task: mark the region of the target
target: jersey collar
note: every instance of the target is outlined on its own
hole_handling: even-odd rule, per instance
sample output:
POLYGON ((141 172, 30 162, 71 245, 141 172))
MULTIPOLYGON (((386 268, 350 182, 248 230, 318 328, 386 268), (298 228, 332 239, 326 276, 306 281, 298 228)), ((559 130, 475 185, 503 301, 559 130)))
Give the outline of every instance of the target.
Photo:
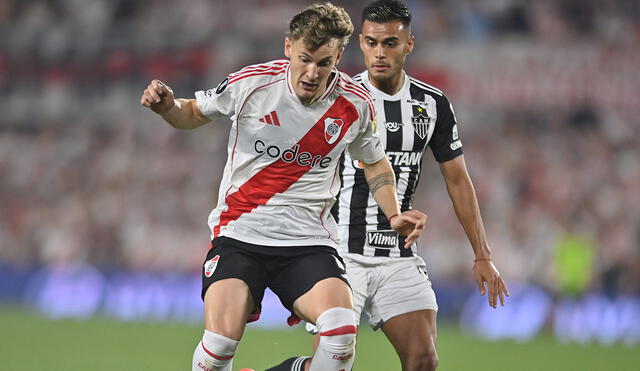
POLYGON ((409 77, 404 70, 402 72, 404 81, 402 87, 397 93, 393 95, 389 95, 381 91, 374 86, 369 79, 368 73, 369 72, 365 70, 362 74, 363 78, 362 79, 365 85, 372 93, 375 92, 377 96, 381 96, 385 100, 393 101, 394 100, 400 100, 405 93, 409 89, 410 85, 410 81, 409 77))
POLYGON ((285 74, 286 78, 286 82, 290 93, 291 94, 295 95, 293 87, 291 84, 290 71, 290 62, 287 66, 286 72, 285 74))

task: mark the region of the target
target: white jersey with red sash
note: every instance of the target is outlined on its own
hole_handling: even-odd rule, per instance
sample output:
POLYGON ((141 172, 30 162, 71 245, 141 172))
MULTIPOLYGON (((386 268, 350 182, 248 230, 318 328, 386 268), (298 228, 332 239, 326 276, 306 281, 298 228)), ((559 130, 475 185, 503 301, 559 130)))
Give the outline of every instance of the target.
POLYGON ((301 104, 290 82, 289 61, 278 60, 263 64, 250 66, 230 75, 214 89, 195 92, 197 103, 203 114, 212 119, 224 116, 231 117, 232 123, 228 145, 228 156, 220 188, 217 207, 210 213, 209 222, 213 237, 225 236, 249 243, 271 246, 320 245, 336 246, 339 238, 336 225, 330 211, 340 187, 338 164, 341 155, 347 148, 352 158, 368 163, 379 161, 386 154, 372 125, 375 115, 370 96, 362 87, 346 75, 334 69, 326 92, 308 108, 301 104))

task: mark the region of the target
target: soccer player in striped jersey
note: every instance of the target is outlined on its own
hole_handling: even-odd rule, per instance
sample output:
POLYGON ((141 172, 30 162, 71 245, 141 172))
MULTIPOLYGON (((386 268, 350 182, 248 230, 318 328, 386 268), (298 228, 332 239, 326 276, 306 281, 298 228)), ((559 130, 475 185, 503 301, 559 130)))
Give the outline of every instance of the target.
MULTIPOLYGON (((397 183, 397 190, 402 212, 411 209, 421 171, 424 151, 430 147, 439 165, 456 213, 466 233, 475 254, 473 276, 482 295, 488 290, 488 304, 496 309, 498 301, 504 306, 504 295, 509 295, 506 286, 492 261, 474 189, 466 168, 455 116, 450 102, 442 91, 407 75, 404 70, 405 59, 415 45, 410 30, 411 14, 403 4, 395 0, 381 0, 370 3, 364 10, 360 45, 367 70, 355 77, 372 95, 377 112, 377 129, 393 168, 397 183)), ((354 305, 358 319, 365 310, 374 329, 381 328, 396 350, 404 371, 423 371, 436 369, 438 362, 436 347, 436 298, 427 274, 425 261, 416 254, 416 243, 406 248, 406 240, 393 231, 385 215, 374 202, 364 175, 362 163, 346 154, 342 157, 340 166, 342 187, 332 214, 336 217, 341 238, 339 251, 345 262, 353 291, 354 305)), ((304 356, 288 360, 269 371, 307 370, 310 363, 304 356)), ((311 333, 318 332, 311 326, 307 326, 311 333)))
POLYGON ((218 203, 208 218, 213 242, 202 270, 205 329, 202 339, 194 351, 192 371, 228 371, 247 322, 258 318, 264 289, 271 288, 290 312, 292 323, 303 319, 316 325, 322 335, 310 370, 317 371, 351 370, 355 348, 356 322, 348 280, 343 263, 336 250, 340 233, 330 211, 340 187, 338 162, 345 150, 362 163, 371 192, 391 224, 391 228, 407 238, 407 246, 418 238, 426 222, 426 216, 415 210, 400 211, 393 172, 373 125, 374 111, 370 96, 363 87, 335 68, 354 26, 345 10, 328 3, 312 5, 292 18, 284 46, 285 55, 290 59, 250 66, 230 75, 214 89, 196 92, 195 99, 175 99, 172 90, 160 81, 154 79, 141 96, 141 103, 160 115, 173 127, 191 130, 222 116, 232 117, 227 160, 220 188, 218 203))

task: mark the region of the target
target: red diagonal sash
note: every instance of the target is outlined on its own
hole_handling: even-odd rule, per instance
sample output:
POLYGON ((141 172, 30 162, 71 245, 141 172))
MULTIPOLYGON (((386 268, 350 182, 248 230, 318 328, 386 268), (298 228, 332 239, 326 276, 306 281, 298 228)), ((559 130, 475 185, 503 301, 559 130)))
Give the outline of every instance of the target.
MULTIPOLYGON (((219 222, 214 228, 214 238, 220 234, 220 228, 239 218, 243 214, 248 213, 259 206, 264 204, 276 194, 286 190, 312 168, 310 165, 304 166, 294 162, 285 162, 280 158, 255 174, 236 191, 228 195, 225 200, 228 209, 221 213, 219 222)), ((324 157, 337 145, 359 115, 354 105, 341 95, 315 124, 298 142, 300 152, 304 151, 324 157), (337 140, 330 145, 325 138, 325 128, 324 119, 329 118, 341 119, 344 123, 337 140)))

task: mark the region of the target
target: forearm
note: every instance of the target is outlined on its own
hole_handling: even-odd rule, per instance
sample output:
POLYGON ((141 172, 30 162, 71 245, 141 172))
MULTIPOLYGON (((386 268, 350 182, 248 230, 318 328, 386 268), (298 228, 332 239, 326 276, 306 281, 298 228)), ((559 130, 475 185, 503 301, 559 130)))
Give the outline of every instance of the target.
POLYGON ((364 173, 372 195, 382 211, 388 218, 395 214, 399 214, 400 210, 397 198, 395 176, 391 166, 386 157, 374 164, 364 165, 364 173))
POLYGON ((490 250, 488 245, 481 215, 474 188, 470 178, 467 176, 459 182, 455 184, 447 184, 447 189, 451 199, 457 216, 470 242, 475 255, 476 259, 486 259, 490 257, 490 250))
POLYGON ((195 100, 183 99, 176 99, 173 107, 161 115, 165 121, 166 121, 172 126, 179 129, 191 129, 196 128, 209 122, 209 119, 204 116, 197 107, 195 100))

